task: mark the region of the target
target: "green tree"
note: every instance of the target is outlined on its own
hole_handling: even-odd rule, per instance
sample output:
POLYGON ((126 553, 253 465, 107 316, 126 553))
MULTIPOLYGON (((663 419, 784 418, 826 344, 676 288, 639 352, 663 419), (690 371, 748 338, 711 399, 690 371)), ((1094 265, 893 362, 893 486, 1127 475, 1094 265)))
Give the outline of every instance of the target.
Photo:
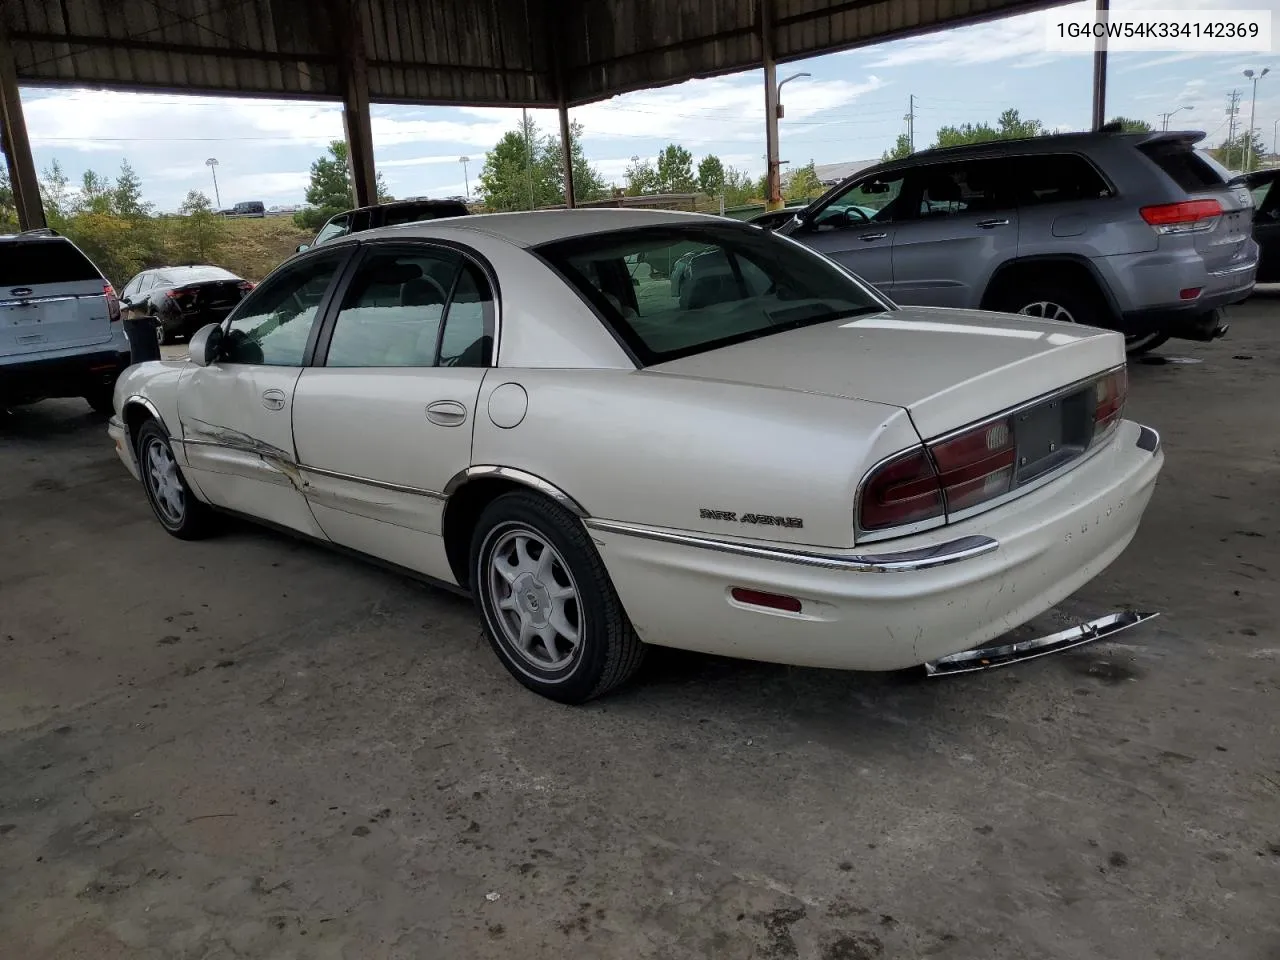
POLYGON ((1151 132, 1153 128, 1149 123, 1143 120, 1119 116, 1108 121, 1108 125, 1118 125, 1123 132, 1130 133, 1140 133, 1151 132))
POLYGON ((995 126, 984 122, 979 124, 967 123, 957 126, 944 126, 938 130, 934 147, 948 147, 996 140, 1013 139, 1041 136, 1048 132, 1040 121, 1032 119, 1023 121, 1018 110, 1011 108, 1004 111, 999 117, 995 126))
POLYGON ((552 146, 530 118, 515 130, 508 131, 486 155, 479 179, 480 192, 487 208, 496 211, 530 209, 563 203, 563 172, 559 162, 558 138, 552 146))
POLYGON ((727 206, 740 206, 748 203, 754 199, 758 199, 760 195, 757 191, 758 183, 746 173, 733 167, 728 167, 725 171, 724 185, 723 192, 727 206))
POLYGON ((809 163, 793 171, 785 186, 784 196, 787 201, 808 200, 822 194, 823 186, 817 176, 814 162, 811 159, 809 163))
POLYGON ((174 227, 174 251, 178 260, 200 263, 214 263, 228 232, 228 223, 225 218, 215 213, 208 197, 199 191, 190 190, 179 209, 181 217, 174 227))
POLYGON ((882 154, 881 161, 886 162, 903 159, 911 155, 912 151, 910 139, 908 135, 904 133, 898 135, 894 147, 886 151, 882 154))
MULTIPOLYGON (((295 214, 294 221, 300 226, 314 230, 335 214, 351 208, 356 203, 349 160, 348 146, 345 140, 336 140, 329 143, 327 155, 320 157, 311 164, 310 181, 305 194, 307 207, 295 214)), ((386 202, 392 200, 380 171, 376 176, 375 188, 378 202, 386 202)))
POLYGON ((136 172, 127 159, 121 161, 120 172, 114 188, 114 207, 121 216, 136 221, 150 215, 154 205, 142 201, 142 183, 136 172))
POLYGON ((19 228, 16 206, 16 202, 8 175, 7 164, 0 166, 0 233, 9 232, 16 232, 19 228))
POLYGON ((658 191, 664 193, 689 193, 694 191, 696 187, 693 170, 692 154, 686 148, 671 142, 658 154, 656 168, 658 191))
POLYGON ((47 222, 55 229, 61 229, 72 212, 72 198, 69 188, 69 180, 56 159, 39 176, 39 186, 47 222))
POLYGON ((652 164, 647 160, 643 160, 637 156, 633 156, 624 174, 625 184, 624 191, 627 196, 636 196, 658 192, 658 176, 652 164))
MULTIPOLYGON (((583 129, 580 123, 573 122, 570 126, 570 138, 575 200, 582 202, 598 199, 605 193, 606 187, 603 177, 586 159, 581 142, 583 129)), ((564 203, 563 157, 560 137, 548 137, 543 141, 540 162, 550 171, 560 198, 558 202, 564 203)))
POLYGON ((725 171, 722 161, 715 154, 710 154, 703 157, 698 165, 697 172, 698 189, 703 193, 713 196, 720 196, 724 190, 725 184, 725 171))
POLYGON ((92 170, 86 170, 82 176, 81 188, 74 207, 76 213, 114 214, 114 195, 111 182, 108 178, 102 177, 92 170))
POLYGON ((1227 138, 1219 147, 1209 149, 1210 154, 1224 166, 1233 171, 1249 172, 1258 169, 1262 157, 1267 154, 1266 146, 1256 132, 1245 131, 1232 138, 1227 138))

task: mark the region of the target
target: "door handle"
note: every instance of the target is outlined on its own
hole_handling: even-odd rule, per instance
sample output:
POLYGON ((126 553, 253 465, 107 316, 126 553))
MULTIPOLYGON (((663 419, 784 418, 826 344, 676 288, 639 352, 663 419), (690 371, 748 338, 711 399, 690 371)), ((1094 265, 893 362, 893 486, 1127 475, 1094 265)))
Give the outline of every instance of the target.
POLYGON ((990 229, 999 226, 1004 226, 1009 225, 1010 221, 1007 219, 987 219, 989 220, 978 221, 975 226, 982 229, 990 229))
POLYGON ((427 405, 426 410, 426 416, 429 421, 441 426, 460 426, 466 422, 467 410, 463 404, 455 401, 437 401, 427 405))
POLYGON ((875 234, 864 234, 859 237, 864 242, 886 239, 888 233, 877 233, 875 234))
POLYGON ((283 391, 272 388, 263 392, 262 397, 262 403, 267 409, 274 410, 281 410, 285 405, 286 398, 283 391))

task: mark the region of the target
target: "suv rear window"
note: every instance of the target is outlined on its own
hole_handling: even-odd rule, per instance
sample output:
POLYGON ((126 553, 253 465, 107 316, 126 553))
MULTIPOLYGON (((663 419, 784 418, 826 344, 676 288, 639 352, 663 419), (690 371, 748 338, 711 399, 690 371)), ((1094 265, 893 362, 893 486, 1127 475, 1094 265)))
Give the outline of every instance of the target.
POLYGON ((1177 141, 1173 142, 1164 141, 1140 146, 1140 150, 1180 187, 1189 192, 1222 186, 1224 181, 1221 176, 1186 143, 1177 141))
POLYGON ((0 242, 0 288, 7 288, 103 279, 101 274, 88 258, 67 240, 58 238, 0 242))

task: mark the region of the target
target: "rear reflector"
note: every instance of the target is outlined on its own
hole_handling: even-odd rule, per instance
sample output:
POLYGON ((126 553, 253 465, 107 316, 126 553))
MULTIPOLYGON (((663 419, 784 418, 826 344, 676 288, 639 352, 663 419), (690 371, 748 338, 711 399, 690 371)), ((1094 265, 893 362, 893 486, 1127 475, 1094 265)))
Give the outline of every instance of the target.
POLYGON ((1202 290, 1201 286, 1193 288, 1185 288, 1180 291, 1179 296, 1181 300, 1187 301, 1196 299, 1200 294, 1202 290))
POLYGON ((800 613, 802 606, 801 601, 794 597, 774 594, 746 588, 735 587, 730 590, 733 599, 743 604, 796 613, 800 613))
POLYGON ((1139 211, 1143 219, 1159 233, 1176 233, 1199 232, 1211 230, 1223 211, 1219 201, 1211 199, 1201 199, 1143 207, 1139 211))

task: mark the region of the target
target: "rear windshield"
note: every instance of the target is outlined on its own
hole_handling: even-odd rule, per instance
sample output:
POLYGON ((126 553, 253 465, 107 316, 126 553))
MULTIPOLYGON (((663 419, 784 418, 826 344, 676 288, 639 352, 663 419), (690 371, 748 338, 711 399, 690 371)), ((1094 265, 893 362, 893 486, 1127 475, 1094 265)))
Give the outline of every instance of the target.
POLYGON ((60 238, 0 242, 0 288, 29 287, 40 285, 104 279, 101 274, 88 258, 67 240, 60 238))
POLYGON ((535 251, 558 270, 645 366, 789 330, 888 309, 863 286, 827 260, 791 242, 750 226, 680 226, 640 228, 575 238, 542 246, 535 251))
POLYGON ((388 226, 451 217, 468 215, 469 211, 463 203, 434 202, 428 205, 409 205, 387 208, 384 212, 383 223, 388 226))
POLYGON ((1222 186, 1225 180, 1189 146, 1183 142, 1158 141, 1152 144, 1144 144, 1138 148, 1181 188, 1189 192, 1193 192, 1222 186))
POLYGON ((176 284, 220 280, 239 280, 237 276, 221 268, 210 266, 198 266, 185 269, 176 270, 157 277, 157 284, 176 284))

